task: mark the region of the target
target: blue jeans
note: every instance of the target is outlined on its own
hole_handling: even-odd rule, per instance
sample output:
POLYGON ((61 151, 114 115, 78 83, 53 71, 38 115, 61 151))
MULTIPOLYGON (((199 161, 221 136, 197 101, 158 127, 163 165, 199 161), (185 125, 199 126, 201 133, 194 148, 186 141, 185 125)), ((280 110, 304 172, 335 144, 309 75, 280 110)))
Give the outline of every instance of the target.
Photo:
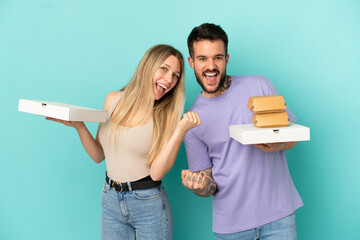
POLYGON ((101 229, 101 239, 104 240, 136 240, 165 240, 172 239, 173 227, 171 208, 164 188, 162 185, 158 187, 142 190, 136 190, 119 193, 117 192, 106 183, 105 183, 102 195, 101 229))
POLYGON ((255 240, 259 239, 264 240, 296 240, 297 236, 296 223, 295 215, 294 213, 282 219, 264 225, 257 228, 252 229, 240 232, 228 234, 223 234, 215 233, 216 240, 255 240))

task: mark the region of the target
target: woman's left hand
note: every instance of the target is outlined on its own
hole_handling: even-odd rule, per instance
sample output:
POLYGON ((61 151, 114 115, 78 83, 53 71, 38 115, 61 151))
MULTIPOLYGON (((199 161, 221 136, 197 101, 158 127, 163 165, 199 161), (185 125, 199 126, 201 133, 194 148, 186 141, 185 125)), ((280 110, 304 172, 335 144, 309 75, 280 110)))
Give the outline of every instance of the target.
POLYGON ((189 130, 201 124, 201 121, 199 115, 195 112, 188 112, 184 114, 182 119, 179 122, 177 126, 178 129, 184 133, 185 133, 189 130))

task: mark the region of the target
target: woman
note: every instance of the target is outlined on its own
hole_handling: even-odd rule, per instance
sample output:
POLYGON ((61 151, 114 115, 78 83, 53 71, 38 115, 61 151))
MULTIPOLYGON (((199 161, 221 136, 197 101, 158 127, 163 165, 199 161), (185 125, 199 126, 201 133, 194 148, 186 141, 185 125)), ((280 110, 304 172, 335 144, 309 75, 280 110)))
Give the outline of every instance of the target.
POLYGON ((184 136, 188 130, 200 124, 199 116, 193 112, 186 113, 181 120, 184 103, 184 62, 181 53, 169 45, 156 45, 148 50, 140 62, 132 79, 122 90, 109 93, 105 99, 104 108, 109 114, 109 119, 106 123, 100 124, 95 140, 92 136, 83 122, 72 122, 46 118, 76 128, 85 149, 94 162, 99 163, 106 159, 107 174, 102 197, 101 232, 102 239, 154 239, 158 240, 167 239, 172 239, 172 217, 170 205, 164 188, 161 184, 161 180, 174 164, 178 151, 184 136))

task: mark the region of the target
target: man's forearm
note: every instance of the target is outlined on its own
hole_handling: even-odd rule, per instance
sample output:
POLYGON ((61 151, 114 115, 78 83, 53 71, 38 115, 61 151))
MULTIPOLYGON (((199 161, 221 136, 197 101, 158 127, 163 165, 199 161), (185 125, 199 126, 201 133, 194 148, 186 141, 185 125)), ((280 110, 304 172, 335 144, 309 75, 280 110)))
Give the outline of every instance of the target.
POLYGON ((258 144, 254 144, 254 146, 265 152, 277 152, 291 149, 292 148, 298 143, 296 142, 279 142, 281 143, 276 143, 258 144))
POLYGON ((285 143, 285 144, 282 150, 287 150, 291 149, 296 146, 297 142, 289 142, 285 143))

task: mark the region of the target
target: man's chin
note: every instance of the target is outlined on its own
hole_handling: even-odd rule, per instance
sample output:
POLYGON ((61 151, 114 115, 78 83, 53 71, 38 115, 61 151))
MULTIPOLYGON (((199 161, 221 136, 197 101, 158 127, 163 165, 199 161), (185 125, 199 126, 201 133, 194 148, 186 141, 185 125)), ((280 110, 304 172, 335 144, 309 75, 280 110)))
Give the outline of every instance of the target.
POLYGON ((196 74, 196 78, 202 89, 205 93, 210 94, 216 93, 219 89, 221 87, 219 87, 221 80, 217 79, 214 84, 211 85, 207 84, 206 79, 202 77, 200 81, 198 77, 196 74))
POLYGON ((217 85, 215 86, 210 86, 212 87, 207 86, 203 88, 203 91, 209 94, 211 94, 215 93, 219 90, 219 86, 217 85))

